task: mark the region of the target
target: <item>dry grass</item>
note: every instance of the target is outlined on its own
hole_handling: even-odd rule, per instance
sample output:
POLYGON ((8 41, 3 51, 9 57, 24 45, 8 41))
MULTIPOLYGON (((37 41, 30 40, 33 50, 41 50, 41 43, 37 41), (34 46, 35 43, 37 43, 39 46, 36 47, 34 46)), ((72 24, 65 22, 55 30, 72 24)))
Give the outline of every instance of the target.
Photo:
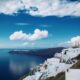
POLYGON ((65 74, 66 73, 62 72, 60 73, 55 77, 51 77, 45 80, 65 80, 65 74))

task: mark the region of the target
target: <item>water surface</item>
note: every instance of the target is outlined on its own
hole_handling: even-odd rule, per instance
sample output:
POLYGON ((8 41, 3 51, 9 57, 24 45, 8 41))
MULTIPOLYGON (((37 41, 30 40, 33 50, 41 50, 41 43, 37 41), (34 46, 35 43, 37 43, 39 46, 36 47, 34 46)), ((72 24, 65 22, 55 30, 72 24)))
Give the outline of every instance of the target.
POLYGON ((34 67, 39 64, 44 62, 46 58, 37 56, 27 55, 13 55, 9 53, 7 53, 11 50, 9 49, 0 49, 0 80, 17 80, 25 74, 29 72, 32 67, 34 67))

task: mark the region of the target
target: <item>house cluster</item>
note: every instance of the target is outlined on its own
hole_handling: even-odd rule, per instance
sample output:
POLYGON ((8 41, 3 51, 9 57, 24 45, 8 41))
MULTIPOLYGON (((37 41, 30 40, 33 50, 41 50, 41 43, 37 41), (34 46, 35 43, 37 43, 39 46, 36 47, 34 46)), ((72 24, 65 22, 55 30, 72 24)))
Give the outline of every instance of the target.
POLYGON ((80 48, 70 48, 66 49, 63 49, 61 53, 55 53, 55 56, 52 58, 47 59, 44 63, 39 65, 38 67, 37 65, 35 69, 33 69, 33 74, 28 76, 23 79, 24 80, 45 80, 49 77, 55 77, 58 73, 63 72, 64 72, 77 62, 78 61, 73 58, 78 57, 76 56, 80 55, 80 48))

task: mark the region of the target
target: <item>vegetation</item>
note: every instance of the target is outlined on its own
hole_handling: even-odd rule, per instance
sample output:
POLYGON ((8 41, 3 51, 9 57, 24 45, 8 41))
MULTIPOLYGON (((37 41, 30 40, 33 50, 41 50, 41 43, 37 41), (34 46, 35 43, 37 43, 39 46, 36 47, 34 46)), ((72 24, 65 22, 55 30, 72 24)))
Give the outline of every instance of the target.
POLYGON ((80 69, 80 59, 76 64, 71 67, 73 69, 80 69))
POLYGON ((66 73, 62 72, 60 73, 55 77, 51 77, 45 80, 65 80, 65 74, 66 73))
POLYGON ((80 55, 79 55, 74 59, 77 59, 79 61, 70 68, 76 69, 80 69, 80 55))

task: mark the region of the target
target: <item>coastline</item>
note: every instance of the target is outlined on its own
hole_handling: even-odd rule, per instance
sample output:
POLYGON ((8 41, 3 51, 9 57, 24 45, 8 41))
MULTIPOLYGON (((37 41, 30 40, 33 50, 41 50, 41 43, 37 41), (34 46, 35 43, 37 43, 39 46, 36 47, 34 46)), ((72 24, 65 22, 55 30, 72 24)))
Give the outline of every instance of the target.
MULTIPOLYGON (((64 78, 64 72, 68 69, 70 69, 70 68, 74 68, 74 65, 76 65, 78 63, 78 59, 77 59, 78 58, 78 55, 79 53, 75 55, 72 56, 71 59, 73 59, 75 61, 75 63, 68 63, 68 64, 72 64, 68 66, 65 70, 62 70, 56 74, 54 77, 53 76, 52 77, 47 77, 46 79, 43 80, 51 80, 52 79, 52 80, 58 80, 58 79, 55 78, 61 77, 59 78, 59 80, 64 80, 63 78, 64 78), (62 76, 59 76, 62 75, 62 76), (62 78, 60 79, 60 78, 62 78), (73 59, 74 58, 74 59, 73 59), (77 60, 77 61, 76 60, 77 60)), ((24 78, 19 80, 28 80, 27 77, 24 78)), ((57 55, 55 58, 59 58, 61 56, 57 55)), ((71 49, 71 50, 77 50, 78 48, 77 49, 71 49)), ((44 62, 43 65, 46 63, 44 62)), ((35 80, 38 80, 38 79, 35 79, 35 80)), ((68 49, 69 51, 70 49, 68 49)), ((80 57, 79 58, 80 59, 80 57)), ((62 62, 61 63, 62 64, 62 62)), ((30 80, 32 80, 30 79, 30 80)), ((80 50, 80 49, 79 50, 80 50)), ((64 51, 64 50, 63 50, 64 51)), ((51 59, 51 58, 50 58, 51 59)), ((49 60, 49 59, 48 59, 49 60)), ((66 59, 65 59, 66 60, 66 59)), ((66 64, 67 65, 67 64, 66 64)), ((36 73, 36 72, 35 73, 36 73)), ((30 76, 30 75, 29 75, 30 76)))

